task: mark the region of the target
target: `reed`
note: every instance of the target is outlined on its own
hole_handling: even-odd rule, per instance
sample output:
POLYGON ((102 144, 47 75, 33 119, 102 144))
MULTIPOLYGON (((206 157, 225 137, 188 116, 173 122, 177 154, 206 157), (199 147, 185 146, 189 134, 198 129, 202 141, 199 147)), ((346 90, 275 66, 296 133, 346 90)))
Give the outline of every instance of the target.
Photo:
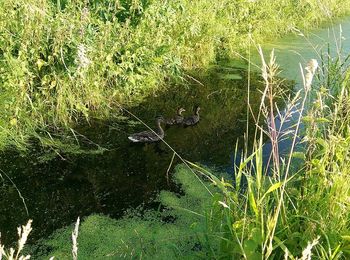
POLYGON ((26 256, 21 255, 21 251, 22 251, 27 241, 29 233, 31 232, 32 228, 31 226, 32 220, 29 220, 25 226, 23 225, 22 227, 18 227, 18 234, 19 238, 17 244, 17 249, 12 248, 12 246, 8 251, 4 248, 6 247, 0 243, 0 259, 4 258, 10 260, 25 260, 30 259, 30 255, 26 255, 26 256))
MULTIPOLYGON (((0 260, 1 260, 3 256, 5 259, 10 260, 27 260, 31 258, 29 254, 25 256, 21 255, 21 253, 23 250, 25 245, 26 245, 28 238, 29 235, 32 230, 32 220, 29 220, 25 226, 23 225, 22 227, 18 227, 18 234, 19 238, 17 244, 17 248, 16 250, 11 247, 8 251, 4 248, 6 247, 0 243, 0 260)), ((78 241, 77 243, 79 227, 80 222, 80 218, 78 217, 75 227, 72 233, 72 257, 74 260, 78 259, 78 241)), ((48 259, 52 260, 56 257, 51 257, 48 259)))
MULTIPOLYGON (((349 137, 348 123, 349 119, 347 104, 349 80, 349 67, 346 61, 347 57, 340 52, 333 58, 329 55, 319 55, 327 58, 322 60, 320 65, 313 59, 301 70, 304 87, 286 100, 287 104, 285 110, 281 113, 275 100, 278 92, 278 82, 273 79, 278 70, 273 53, 268 64, 260 50, 262 61, 262 74, 266 87, 262 97, 260 116, 265 117, 266 127, 262 126, 256 121, 257 134, 251 151, 244 150, 240 156, 241 162, 236 166, 234 186, 230 180, 221 180, 206 170, 196 165, 192 165, 221 189, 222 196, 217 198, 216 204, 221 206, 221 212, 209 219, 208 233, 221 240, 221 246, 212 257, 217 258, 272 259, 311 259, 312 254, 317 259, 347 259, 349 255, 349 210, 350 186, 347 180, 349 175, 349 161, 347 149, 349 137), (265 135, 268 139, 271 146, 270 156, 266 161, 262 152, 265 145, 262 140, 265 135), (279 143, 286 138, 290 138, 290 150, 284 155, 279 150, 279 143), (283 124, 293 119, 290 129, 284 129, 283 124), (278 129, 275 123, 277 119, 281 122, 278 129), (212 230, 212 225, 220 228, 212 230)), ((205 240, 210 244, 212 239, 205 240)))

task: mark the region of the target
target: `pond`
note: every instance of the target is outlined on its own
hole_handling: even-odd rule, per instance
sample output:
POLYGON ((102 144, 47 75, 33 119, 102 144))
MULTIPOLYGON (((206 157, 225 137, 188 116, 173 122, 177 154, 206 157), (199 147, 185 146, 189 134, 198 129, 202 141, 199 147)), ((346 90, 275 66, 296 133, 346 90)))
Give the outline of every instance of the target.
MULTIPOLYGON (((85 137, 79 139, 85 151, 92 147, 86 140, 90 140, 105 149, 101 152, 94 152, 53 155, 35 145, 25 155, 14 151, 5 151, 0 159, 3 179, 0 189, 0 227, 3 242, 11 242, 15 240, 17 226, 26 222, 28 218, 33 219, 33 232, 31 238, 35 239, 46 236, 58 228, 71 224, 78 216, 82 217, 94 213, 101 213, 116 217, 121 216, 126 209, 144 204, 149 207, 160 189, 176 190, 167 177, 180 161, 176 156, 172 163, 173 151, 163 143, 138 144, 130 142, 127 137, 132 133, 148 129, 126 112, 116 120, 104 121, 93 120, 90 124, 77 127, 76 131, 85 137), (28 216, 21 197, 22 195, 28 210, 28 216)), ((214 66, 208 71, 196 76, 197 81, 188 76, 188 81, 181 85, 170 86, 145 100, 131 111, 151 127, 155 125, 154 120, 157 115, 168 117, 174 116, 177 107, 184 107, 186 116, 193 114, 192 110, 195 105, 201 105, 201 119, 198 125, 190 127, 173 126, 165 129, 166 135, 163 140, 185 159, 195 162, 199 162, 229 171, 232 166, 232 157, 237 141, 245 133, 246 119, 247 73, 245 69, 234 67, 226 63, 214 66)), ((258 75, 252 75, 251 99, 253 112, 258 110, 261 94, 258 90, 263 88, 262 81, 258 75)), ((71 139, 73 145, 76 140, 71 139)))
MULTIPOLYGON (((344 56, 349 55, 350 49, 350 18, 347 18, 340 21, 334 22, 324 28, 315 30, 308 32, 295 31, 295 33, 272 42, 263 45, 266 60, 268 55, 274 48, 276 60, 282 70, 281 76, 295 81, 300 84, 302 80, 299 63, 305 68, 305 64, 311 59, 317 59, 320 65, 322 62, 322 53, 326 54, 329 48, 330 57, 337 57, 339 52, 344 56)), ((260 65, 260 57, 255 54, 252 59, 254 63, 260 65)))
MULTIPOLYGON (((347 58, 350 53, 350 18, 348 18, 332 22, 323 28, 307 32, 295 30, 295 33, 291 34, 272 42, 264 44, 263 49, 265 59, 268 63, 270 54, 273 50, 276 58, 276 62, 279 66, 281 70, 280 76, 295 82, 295 91, 303 87, 303 82, 301 68, 304 69, 308 61, 315 58, 319 64, 319 68, 327 69, 327 57, 334 60, 339 57, 343 63, 347 58)), ((300 107, 297 106, 292 109, 293 115, 288 122, 284 122, 280 130, 283 133, 295 128, 293 126, 299 116, 299 111, 300 107)), ((278 144, 280 154, 284 155, 289 154, 292 142, 291 138, 285 138, 284 140, 280 140, 278 144)), ((251 60, 254 68, 259 68, 261 65, 261 59, 257 51, 253 52, 251 60)), ((264 160, 266 163, 269 159, 271 148, 271 143, 265 143, 263 150, 264 160)), ((277 128, 281 126, 281 119, 279 116, 275 117, 277 128)), ((318 90, 316 89, 311 91, 311 95, 315 95, 318 90)), ((303 145, 297 143, 297 150, 303 145)), ((284 116, 285 111, 282 110, 280 115, 284 116)), ((303 128, 302 122, 300 126, 301 132, 303 128)), ((306 110, 308 109, 308 104, 306 103, 306 110)), ((289 135, 293 135, 293 130, 289 135)), ((318 80, 316 77, 314 81, 318 80)))
MULTIPOLYGON (((118 119, 107 121, 94 120, 88 125, 81 125, 75 130, 84 137, 81 145, 88 150, 90 141, 104 148, 103 152, 67 153, 52 156, 34 144, 26 154, 21 154, 15 151, 3 151, 0 161, 2 176, 0 190, 0 228, 3 242, 10 243, 16 240, 16 227, 27 222, 29 218, 34 220, 33 225, 32 240, 47 236, 57 229, 73 223, 78 216, 82 217, 95 213, 101 213, 119 218, 129 208, 144 204, 148 207, 153 207, 152 200, 161 189, 177 190, 167 176, 172 173, 173 166, 181 161, 176 157, 172 162, 173 152, 163 143, 141 144, 131 143, 127 138, 129 134, 147 129, 143 125, 126 112, 118 119), (27 212, 21 197, 23 197, 27 208, 27 212)), ((130 110, 148 125, 154 128, 154 119, 158 114, 167 117, 173 116, 177 107, 185 107, 187 117, 195 105, 201 106, 201 120, 198 125, 186 128, 175 126, 166 129, 165 141, 186 160, 198 162, 230 172, 233 167, 233 155, 237 140, 242 140, 246 127, 247 70, 236 62, 224 62, 214 66, 208 71, 194 73, 196 80, 188 77, 183 85, 172 85, 148 98, 140 105, 130 110)), ((277 61, 283 70, 282 76, 300 82, 299 62, 316 56, 308 41, 323 45, 325 36, 333 34, 332 28, 314 31, 307 42, 304 37, 292 35, 272 44, 267 45, 266 50, 276 48, 277 61)), ((257 73, 251 75, 251 89, 250 98, 253 112, 257 112, 260 102, 262 82, 257 73)), ((350 20, 342 22, 343 36, 350 35, 350 20)), ((334 25, 334 36, 339 34, 339 25, 334 25)), ((344 46, 349 49, 350 45, 347 40, 344 46)), ((258 56, 253 59, 258 63, 258 56)))

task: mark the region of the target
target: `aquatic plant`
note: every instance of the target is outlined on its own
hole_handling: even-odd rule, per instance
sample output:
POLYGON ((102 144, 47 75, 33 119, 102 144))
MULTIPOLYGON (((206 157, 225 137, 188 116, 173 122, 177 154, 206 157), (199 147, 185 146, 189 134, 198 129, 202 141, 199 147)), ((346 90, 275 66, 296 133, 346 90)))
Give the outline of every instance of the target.
MULTIPOLYGON (((181 185, 183 192, 181 196, 167 191, 162 191, 159 198, 161 205, 158 210, 135 209, 127 211, 123 218, 117 220, 101 215, 92 215, 84 218, 79 229, 79 252, 78 257, 82 259, 97 258, 142 258, 147 259, 154 258, 163 259, 167 258, 174 259, 191 259, 205 256, 210 248, 205 248, 200 239, 203 235, 205 219, 209 217, 212 200, 211 194, 215 194, 217 188, 211 187, 208 181, 204 186, 199 182, 196 176, 189 172, 187 167, 181 165, 176 168, 174 179, 181 185)), ((48 239, 43 239, 30 248, 31 255, 37 259, 46 259, 50 256, 65 259, 70 257, 71 253, 70 233, 71 227, 58 230, 48 239)))

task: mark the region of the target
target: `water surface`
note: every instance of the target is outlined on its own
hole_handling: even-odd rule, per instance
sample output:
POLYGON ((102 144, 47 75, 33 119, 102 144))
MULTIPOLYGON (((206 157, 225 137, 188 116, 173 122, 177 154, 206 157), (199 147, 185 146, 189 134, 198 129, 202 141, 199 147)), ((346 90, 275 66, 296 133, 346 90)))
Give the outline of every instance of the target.
MULTIPOLYGON (((344 57, 350 54, 350 16, 340 21, 330 23, 322 28, 311 31, 312 32, 297 31, 276 41, 264 44, 263 48, 267 60, 270 52, 274 49, 277 63, 282 70, 281 76, 302 84, 302 79, 300 65, 304 68, 307 62, 311 59, 316 59, 321 66, 322 62, 322 54, 325 54, 329 51, 331 58, 338 57, 339 52, 344 57)), ((253 58, 253 62, 260 65, 260 57, 254 53, 253 58)))
MULTIPOLYGON (((0 188, 0 227, 2 233, 2 240, 7 243, 14 241, 18 224, 24 224, 29 218, 33 220, 33 232, 31 238, 35 239, 47 236, 57 229, 74 222, 78 216, 82 217, 95 213, 101 213, 116 217, 120 217, 126 209, 144 204, 149 205, 160 189, 176 189, 171 182, 171 174, 174 166, 181 161, 177 158, 171 163, 174 152, 163 143, 139 144, 131 143, 127 138, 129 134, 147 129, 146 127, 126 112, 116 120, 102 121, 94 120, 87 124, 76 127, 76 131, 85 137, 78 139, 83 149, 95 148, 90 142, 97 144, 105 150, 101 153, 75 153, 61 152, 59 156, 42 149, 33 144, 26 155, 13 151, 4 151, 0 159, 3 178, 0 188), (18 192, 19 190, 24 199, 28 209, 29 217, 18 192)), ((208 72, 197 73, 197 81, 190 79, 182 85, 172 85, 148 98, 139 106, 130 110, 148 125, 154 128, 154 118, 159 115, 166 117, 173 116, 180 105, 186 109, 185 116, 190 116, 195 105, 201 106, 201 120, 197 126, 184 128, 180 126, 167 128, 164 140, 185 159, 228 170, 232 167, 232 156, 237 140, 240 140, 245 132, 246 121, 247 73, 244 69, 235 68, 226 63, 215 65, 208 72)), ((252 111, 258 111, 261 94, 259 90, 263 88, 262 81, 259 76, 253 74, 251 84, 252 111)), ((76 140, 72 138, 65 142, 74 144, 76 140)))

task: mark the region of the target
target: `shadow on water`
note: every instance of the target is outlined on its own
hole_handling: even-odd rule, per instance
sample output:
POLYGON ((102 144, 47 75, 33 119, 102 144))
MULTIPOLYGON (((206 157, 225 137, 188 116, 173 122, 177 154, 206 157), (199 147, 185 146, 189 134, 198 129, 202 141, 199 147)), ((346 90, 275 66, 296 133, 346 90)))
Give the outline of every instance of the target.
MULTIPOLYGON (((0 158, 1 168, 15 183, 25 200, 29 213, 28 217, 18 192, 5 175, 0 188, 0 228, 3 242, 8 243, 15 241, 16 227, 20 224, 24 224, 29 218, 33 219, 33 240, 47 236, 55 230, 74 222, 78 216, 82 217, 94 213, 101 213, 116 217, 120 217, 126 209, 151 202, 159 190, 164 189, 176 190, 173 184, 167 184, 166 173, 174 153, 163 143, 145 145, 130 143, 127 137, 130 133, 141 131, 146 128, 126 113, 125 119, 105 121, 94 121, 88 126, 83 124, 77 128, 78 132, 106 149, 102 154, 64 154, 62 158, 58 156, 46 161, 40 160, 48 152, 33 146, 27 156, 14 151, 5 151, 0 158)), ((201 84, 191 80, 187 84, 180 86, 171 86, 149 98, 131 111, 152 127, 154 126, 154 117, 160 114, 166 117, 173 116, 178 106, 186 108, 185 115, 190 115, 194 105, 201 105, 201 122, 193 127, 184 128, 175 126, 166 130, 165 141, 185 159, 228 170, 232 167, 232 155, 237 140, 242 140, 246 124, 247 73, 245 69, 236 68, 228 64, 214 67, 196 78, 200 80, 201 84)), ((252 73, 250 97, 253 111, 257 111, 260 103, 262 80, 252 73)), ((180 161, 175 159, 173 166, 180 161)))

